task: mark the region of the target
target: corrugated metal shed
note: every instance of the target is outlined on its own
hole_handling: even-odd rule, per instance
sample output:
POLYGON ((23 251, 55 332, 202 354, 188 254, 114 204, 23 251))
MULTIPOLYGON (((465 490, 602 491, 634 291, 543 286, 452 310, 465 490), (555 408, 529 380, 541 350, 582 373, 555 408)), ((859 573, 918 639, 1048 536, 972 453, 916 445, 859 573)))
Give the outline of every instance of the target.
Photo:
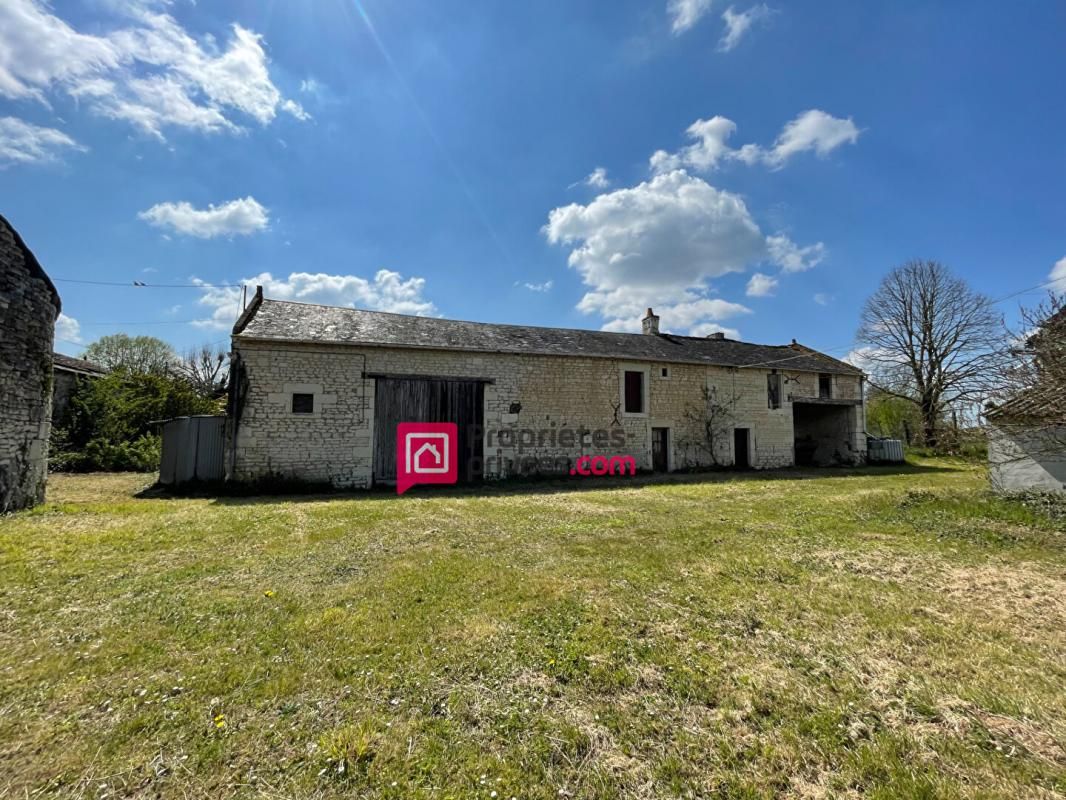
POLYGON ((904 455, 902 441, 893 439, 879 439, 869 438, 868 442, 867 459, 869 463, 903 463, 904 455))
POLYGON ((202 481, 222 480, 224 473, 224 438, 225 416, 192 416, 172 419, 161 423, 162 441, 162 454, 160 470, 160 484, 177 485, 195 480, 202 481))

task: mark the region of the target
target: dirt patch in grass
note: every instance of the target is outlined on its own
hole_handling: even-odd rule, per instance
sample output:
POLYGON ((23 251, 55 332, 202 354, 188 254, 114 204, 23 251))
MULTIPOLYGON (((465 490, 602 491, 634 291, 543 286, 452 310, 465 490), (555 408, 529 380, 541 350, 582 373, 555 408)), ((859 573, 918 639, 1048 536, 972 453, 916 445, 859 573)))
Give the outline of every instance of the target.
POLYGON ((947 592, 965 602, 977 604, 986 611, 1008 617, 1023 625, 1033 624, 1058 630, 1066 635, 1066 577, 1058 578, 1021 565, 995 564, 983 564, 978 566, 955 567, 947 570, 943 586, 947 592))

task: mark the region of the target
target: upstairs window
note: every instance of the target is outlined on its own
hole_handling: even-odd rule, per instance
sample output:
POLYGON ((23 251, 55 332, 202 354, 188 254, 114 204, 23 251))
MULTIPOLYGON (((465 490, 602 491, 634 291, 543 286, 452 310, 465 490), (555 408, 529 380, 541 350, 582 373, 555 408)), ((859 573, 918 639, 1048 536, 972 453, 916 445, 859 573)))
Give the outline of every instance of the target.
POLYGON ((314 414, 314 395, 309 393, 294 393, 292 396, 292 414, 314 414))
POLYGON ((628 371, 624 372, 624 412, 630 414, 639 414, 644 413, 644 373, 640 371, 628 371))
POLYGON ((777 373, 772 373, 767 375, 767 397, 769 409, 779 409, 781 406, 781 375, 777 373))
POLYGON ((819 399, 830 399, 832 396, 832 374, 821 373, 818 378, 819 394, 819 399))

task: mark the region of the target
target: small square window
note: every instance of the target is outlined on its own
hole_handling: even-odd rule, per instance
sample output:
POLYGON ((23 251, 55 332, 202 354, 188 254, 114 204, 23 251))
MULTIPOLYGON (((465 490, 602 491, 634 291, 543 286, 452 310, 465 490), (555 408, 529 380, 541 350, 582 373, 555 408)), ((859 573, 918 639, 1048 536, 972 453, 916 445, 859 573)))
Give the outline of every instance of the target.
POLYGON ((624 407, 625 413, 638 414, 644 413, 644 371, 624 371, 624 407))
POLYGON ((297 414, 312 414, 314 411, 314 395, 309 393, 294 393, 292 396, 292 413, 297 414))
POLYGON ((661 370, 661 377, 664 378, 669 378, 669 368, 667 367, 662 367, 661 370))

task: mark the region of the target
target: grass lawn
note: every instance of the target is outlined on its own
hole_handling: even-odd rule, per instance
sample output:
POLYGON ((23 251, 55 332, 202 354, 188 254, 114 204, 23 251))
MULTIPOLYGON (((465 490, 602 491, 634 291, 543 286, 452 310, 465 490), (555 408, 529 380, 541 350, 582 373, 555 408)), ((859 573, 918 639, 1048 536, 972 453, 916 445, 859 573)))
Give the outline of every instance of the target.
POLYGON ((138 498, 145 475, 53 476, 46 506, 0 520, 0 796, 492 798, 801 797, 1066 797, 1066 538, 1060 521, 986 494, 984 471, 961 464, 928 460, 914 468, 784 473, 488 488, 478 493, 420 491, 331 497, 187 499, 138 498))

